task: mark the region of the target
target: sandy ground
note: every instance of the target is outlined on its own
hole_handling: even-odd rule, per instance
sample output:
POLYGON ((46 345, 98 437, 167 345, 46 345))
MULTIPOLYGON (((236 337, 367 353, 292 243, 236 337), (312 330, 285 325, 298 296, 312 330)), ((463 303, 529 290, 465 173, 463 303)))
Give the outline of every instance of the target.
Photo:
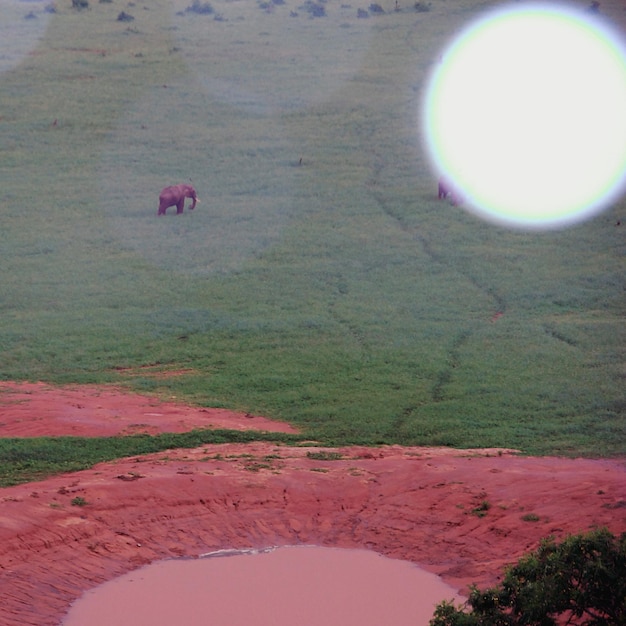
MULTIPOLYGON (((522 457, 511 451, 389 447, 340 449, 341 460, 321 460, 315 456, 323 449, 255 443, 247 444, 206 445, 193 450, 175 450, 103 464, 88 470, 0 490, 0 626, 57 625, 74 599, 93 586, 155 560, 180 556, 194 556, 221 549, 307 544, 371 549, 390 557, 414 561, 463 593, 473 581, 481 587, 498 581, 503 568, 551 534, 559 537, 605 525, 614 533, 626 532, 626 461, 522 457), (71 503, 78 496, 86 502, 82 507, 71 503)), ((276 422, 219 411, 213 423, 212 411, 122 393, 118 390, 75 387, 56 389, 46 385, 4 384, 0 386, 0 436, 28 436, 48 434, 111 434, 147 428, 149 432, 172 431, 210 425, 233 428, 281 429, 276 422)))

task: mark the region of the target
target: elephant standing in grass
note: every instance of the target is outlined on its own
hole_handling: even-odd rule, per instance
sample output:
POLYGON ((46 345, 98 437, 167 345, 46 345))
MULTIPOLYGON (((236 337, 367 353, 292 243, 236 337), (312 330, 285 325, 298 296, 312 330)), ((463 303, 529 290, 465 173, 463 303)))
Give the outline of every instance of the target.
POLYGON ((456 206, 461 203, 461 197, 459 194, 447 180, 443 178, 440 178, 438 184, 438 199, 449 199, 452 205, 456 206))
POLYGON ((184 184, 166 187, 161 192, 159 196, 159 203, 158 216, 165 215, 167 208, 173 206, 177 206, 177 214, 183 213, 185 200, 187 198, 193 199, 193 203, 190 209, 193 210, 199 200, 197 196, 196 191, 193 186, 184 184))

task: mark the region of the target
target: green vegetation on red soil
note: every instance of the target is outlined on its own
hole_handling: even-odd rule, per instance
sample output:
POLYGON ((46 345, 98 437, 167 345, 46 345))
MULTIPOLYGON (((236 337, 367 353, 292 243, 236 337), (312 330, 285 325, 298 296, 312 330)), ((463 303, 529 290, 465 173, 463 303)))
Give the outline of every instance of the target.
MULTIPOLYGON (((462 446, 504 446, 538 454, 617 455, 625 452, 624 387, 624 225, 625 199, 586 224, 547 233, 509 231, 481 221, 436 198, 436 180, 421 146, 418 114, 424 81, 452 32, 486 5, 473 0, 419 4, 387 2, 382 13, 332 0, 322 4, 212 1, 213 13, 184 11, 190 2, 160 0, 124 9, 134 20, 119 20, 119 3, 90 1, 87 9, 77 10, 66 0, 50 15, 39 2, 11 10, 36 13, 36 19, 18 20, 22 47, 29 27, 41 33, 13 67, 0 65, 0 245, 2 250, 0 378, 123 384, 135 390, 174 395, 202 405, 231 407, 290 421, 312 438, 332 443, 392 443, 462 446), (157 218, 158 193, 163 186, 192 180, 201 201, 194 212, 157 218), (161 370, 186 370, 176 377, 154 377, 140 369, 161 370)), ((7 34, 0 49, 15 43, 7 34)))
POLYGON ((124 457, 147 454, 178 448, 194 448, 206 444, 237 443, 246 443, 254 441, 269 441, 293 445, 302 439, 298 436, 250 431, 241 431, 215 429, 211 430, 196 430, 182 434, 140 435, 90 438, 74 437, 8 438, 0 438, 0 488, 45 478, 54 474, 77 471, 89 468, 98 463, 124 457))

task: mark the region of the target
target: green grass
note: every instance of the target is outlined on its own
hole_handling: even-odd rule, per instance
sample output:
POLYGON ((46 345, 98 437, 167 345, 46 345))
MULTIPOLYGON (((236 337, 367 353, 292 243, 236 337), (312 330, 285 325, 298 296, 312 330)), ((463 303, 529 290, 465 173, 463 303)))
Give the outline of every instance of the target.
POLYGON ((269 441, 278 443, 293 444, 299 442, 299 436, 249 431, 217 430, 195 430, 184 434, 141 435, 101 438, 59 437, 25 439, 21 438, 0 438, 0 487, 4 487, 44 478, 53 474, 76 471, 86 469, 98 463, 124 457, 154 453, 177 448, 192 448, 207 444, 236 443, 247 443, 253 441, 269 441))
POLYGON ((613 226, 626 210, 624 198, 594 220, 561 232, 513 232, 483 222, 435 198, 436 179, 421 146, 418 113, 426 76, 453 31, 486 6, 477 0, 439 1, 424 13, 407 6, 370 19, 356 19, 357 7, 328 0, 325 17, 312 19, 296 0, 263 12, 255 2, 211 2, 219 17, 176 13, 192 2, 159 0, 125 9, 136 20, 118 23, 119 4, 91 1, 88 10, 74 11, 64 2, 46 23, 18 18, 20 47, 31 22, 41 37, 11 69, 0 66, 0 246, 3 266, 0 287, 0 379, 123 384, 138 391, 172 395, 206 406, 230 407, 286 420, 302 428, 308 437, 332 444, 351 443, 514 447, 533 454, 608 456, 625 454, 623 228, 613 226), (193 213, 156 219, 158 192, 163 186, 192 179, 202 201, 193 213), (190 369, 187 375, 164 379, 120 371, 157 363, 162 369, 190 369))
POLYGON ((485 517, 487 513, 491 508, 491 504, 487 500, 483 500, 479 505, 471 510, 472 514, 480 518, 485 517))

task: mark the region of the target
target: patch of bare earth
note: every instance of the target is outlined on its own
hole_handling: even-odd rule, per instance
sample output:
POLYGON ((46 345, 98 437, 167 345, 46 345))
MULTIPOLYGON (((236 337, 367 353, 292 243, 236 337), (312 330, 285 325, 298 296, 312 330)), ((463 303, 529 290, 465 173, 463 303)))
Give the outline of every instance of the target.
MULTIPOLYGON (((77 386, 57 387, 41 383, 0 383, 0 437, 66 436, 108 436, 143 433, 154 434, 166 432, 177 433, 198 429, 221 428, 235 430, 258 430, 272 432, 297 433, 296 429, 286 424, 249 414, 222 409, 195 407, 171 400, 167 401, 154 397, 129 393, 114 387, 92 386, 77 386)), ((166 373, 158 372, 159 376, 166 377, 166 373)))
MULTIPOLYGON (((0 626, 58 625, 74 599, 93 586, 157 559, 198 555, 220 549, 304 544, 366 548, 396 558, 414 561, 464 592, 472 581, 482 586, 496 583, 505 565, 514 561, 548 535, 562 536, 604 525, 615 533, 626 531, 626 461, 522 457, 510 451, 389 447, 330 450, 255 443, 245 444, 206 445, 193 450, 175 450, 103 464, 88 470, 0 490, 0 626)), ((118 419, 140 424, 147 412, 162 413, 166 411, 111 390, 87 388, 79 401, 80 387, 59 390, 66 402, 87 405, 97 397, 98 420, 105 431, 118 419), (107 413, 108 401, 120 403, 107 413), (138 407, 139 415, 132 415, 132 407, 138 407)), ((60 434, 59 406, 48 419, 44 403, 31 398, 37 408, 37 434, 45 434, 47 423, 55 434, 60 434)), ((15 409, 25 388, 8 394, 5 387, 0 403, 1 422, 5 422, 5 411, 15 409)), ((30 395, 50 397, 52 387, 30 388, 30 395)), ((172 413, 172 423, 180 426, 180 414, 172 413)), ((74 407, 79 415, 90 411, 74 407)), ((159 427, 171 430, 162 419, 159 427)))

